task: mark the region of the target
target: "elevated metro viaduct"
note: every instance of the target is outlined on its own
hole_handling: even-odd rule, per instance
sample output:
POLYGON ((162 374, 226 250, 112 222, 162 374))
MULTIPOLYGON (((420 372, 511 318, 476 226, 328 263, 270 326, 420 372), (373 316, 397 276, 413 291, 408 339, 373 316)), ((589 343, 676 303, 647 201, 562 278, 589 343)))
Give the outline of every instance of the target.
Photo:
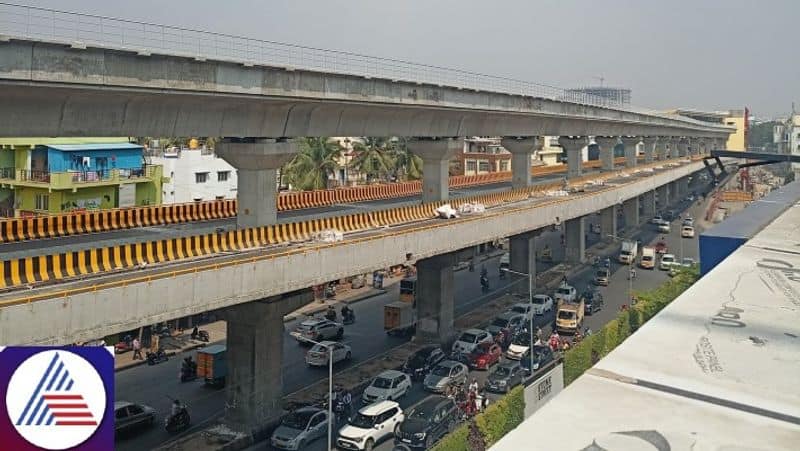
MULTIPOLYGON (((558 135, 568 158, 568 180, 581 176, 581 150, 593 140, 601 147, 601 160, 613 162, 613 148, 624 145, 628 169, 635 167, 638 148, 648 162, 692 156, 720 146, 733 130, 680 117, 501 92, 273 66, 266 62, 215 60, 211 57, 188 57, 81 43, 36 41, 7 37, 0 44, 0 136, 223 136, 217 152, 239 170, 239 227, 275 224, 276 170, 298 152, 294 138, 308 136, 410 136, 409 148, 424 159, 423 202, 447 199, 447 163, 465 136, 505 136, 503 144, 514 156, 513 187, 522 188, 532 184, 527 165, 541 135, 558 135)), ((423 339, 445 339, 452 334, 452 266, 458 253, 496 238, 511 237, 511 268, 519 272, 535 272, 532 242, 539 229, 564 221, 568 260, 578 262, 584 259, 584 216, 602 210, 603 234, 615 234, 615 207, 621 204, 628 224, 638 224, 640 199, 645 217, 655 213, 655 189, 661 202, 668 201, 670 185, 680 196, 690 175, 704 167, 698 162, 688 162, 644 177, 632 176, 615 186, 547 202, 527 201, 501 207, 484 215, 431 226, 410 225, 389 231, 378 231, 334 245, 308 246, 298 252, 269 249, 255 252, 251 261, 228 262, 222 257, 213 270, 175 271, 165 278, 163 268, 144 271, 145 277, 129 282, 76 282, 82 289, 29 303, 9 303, 0 310, 0 343, 64 343, 97 337, 211 309, 227 308, 232 383, 228 387, 228 418, 234 426, 250 431, 277 413, 281 367, 272 363, 280 346, 283 313, 309 300, 302 290, 317 283, 406 262, 410 254, 419 267, 418 335, 423 339)))

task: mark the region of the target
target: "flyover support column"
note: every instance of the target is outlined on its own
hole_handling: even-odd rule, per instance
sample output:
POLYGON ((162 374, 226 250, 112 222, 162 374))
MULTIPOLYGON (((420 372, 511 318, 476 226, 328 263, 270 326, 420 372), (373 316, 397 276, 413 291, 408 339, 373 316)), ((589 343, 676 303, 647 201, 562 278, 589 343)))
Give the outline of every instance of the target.
POLYGON ((584 217, 580 217, 565 221, 565 261, 574 264, 585 262, 585 224, 584 217))
POLYGON ((656 199, 655 190, 646 192, 641 195, 642 207, 643 215, 645 220, 651 219, 655 216, 656 212, 656 199))
POLYGON ((512 160, 511 164, 512 170, 512 189, 531 187, 531 159, 534 152, 541 149, 542 144, 541 139, 537 137, 515 138, 502 138, 501 145, 512 154, 512 160))
POLYGON ((632 168, 636 166, 638 162, 637 148, 642 138, 636 137, 622 137, 621 140, 624 146, 625 166, 627 168, 632 168))
POLYGON ((692 150, 693 148, 692 156, 699 155, 703 155, 705 152, 705 146, 706 144, 704 139, 702 138, 697 138, 693 141, 692 150))
POLYGON ((659 137, 654 145, 655 147, 656 160, 663 161, 668 158, 667 153, 668 155, 667 145, 670 143, 669 138, 659 137))
POLYGON ((599 158, 601 162, 601 171, 606 172, 613 171, 615 158, 614 155, 614 150, 619 141, 619 137, 594 137, 599 147, 599 158))
POLYGON ((457 262, 456 253, 448 253, 427 258, 417 261, 417 294, 416 298, 417 322, 416 339, 427 342, 445 343, 453 335, 454 305, 454 266, 457 262))
POLYGON ((684 157, 688 156, 689 150, 689 139, 685 138, 683 138, 679 140, 678 145, 678 156, 680 157, 684 157))
POLYGON ((608 242, 612 241, 617 234, 617 216, 616 205, 608 207, 600 211, 600 237, 602 241, 608 242))
POLYGON ((657 198, 657 208, 662 211, 668 207, 670 202, 669 197, 670 197, 669 188, 669 184, 658 186, 660 187, 656 188, 657 198))
MULTIPOLYGON (((511 270, 520 273, 531 274, 535 284, 536 274, 536 251, 535 244, 536 238, 539 234, 539 231, 533 231, 512 236, 509 238, 510 246, 510 260, 509 265, 511 270)), ((520 279, 512 288, 513 292, 523 296, 528 296, 529 281, 520 279)))
POLYGON ((638 196, 630 199, 623 201, 623 212, 625 220, 625 224, 627 229, 632 229, 638 226, 640 221, 639 210, 639 201, 638 196))
POLYGON ((678 158, 679 156, 679 149, 680 137, 672 137, 670 141, 670 145, 668 153, 668 158, 673 159, 678 158))
POLYGON ((643 144, 644 160, 645 164, 653 163, 655 159, 656 152, 656 148, 658 141, 658 137, 640 137, 643 144))
POLYGON ((260 138, 224 138, 216 147, 216 154, 237 169, 237 228, 249 228, 277 224, 277 170, 292 159, 297 152, 297 145, 294 141, 260 138))
POLYGON ((424 138, 409 139, 408 146, 409 150, 420 157, 423 161, 423 187, 422 199, 423 203, 435 202, 447 200, 449 195, 449 162, 456 153, 463 151, 463 139, 437 138, 432 139, 424 138))
POLYGON ((586 137, 571 137, 563 136, 559 138, 559 143, 566 153, 567 157, 567 179, 572 179, 580 177, 582 173, 582 149, 587 145, 587 141, 586 137))
POLYGON ((247 433, 253 433, 264 427, 270 420, 278 417, 282 412, 281 399, 283 395, 282 372, 282 362, 284 327, 283 321, 284 315, 313 301, 313 293, 308 289, 258 301, 250 302, 227 308, 221 313, 227 322, 227 354, 226 401, 225 420, 232 429, 247 433))

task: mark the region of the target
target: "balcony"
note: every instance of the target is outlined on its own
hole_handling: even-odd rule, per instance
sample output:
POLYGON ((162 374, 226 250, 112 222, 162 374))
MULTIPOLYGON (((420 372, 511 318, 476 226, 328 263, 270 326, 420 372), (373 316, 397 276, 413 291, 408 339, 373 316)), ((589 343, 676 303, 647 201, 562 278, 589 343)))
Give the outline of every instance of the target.
POLYGON ((147 181, 160 177, 162 169, 160 165, 144 165, 136 168, 118 168, 102 170, 53 172, 40 170, 30 170, 11 168, 0 168, 0 181, 12 185, 38 187, 47 187, 51 189, 69 189, 93 186, 115 185, 128 182, 147 181))

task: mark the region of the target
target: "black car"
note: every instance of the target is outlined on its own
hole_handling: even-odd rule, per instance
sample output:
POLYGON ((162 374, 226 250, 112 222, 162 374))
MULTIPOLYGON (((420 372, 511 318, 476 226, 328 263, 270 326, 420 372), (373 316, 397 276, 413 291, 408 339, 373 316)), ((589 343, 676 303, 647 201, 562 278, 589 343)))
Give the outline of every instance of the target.
POLYGON ((441 396, 431 396, 422 401, 407 414, 405 420, 399 427, 395 435, 395 445, 404 445, 413 449, 427 449, 431 447, 445 435, 454 430, 458 420, 458 409, 453 399, 441 396))
POLYGON ((418 350, 410 356, 403 366, 402 371, 410 376, 414 380, 421 380, 438 364, 445 359, 446 355, 440 347, 436 345, 428 345, 418 350))
POLYGON ((604 301, 602 295, 599 291, 589 290, 582 293, 581 298, 584 303, 585 312, 587 315, 591 315, 595 312, 601 310, 604 305, 604 301))
POLYGON ((530 352, 526 351, 519 362, 521 366, 527 373, 531 374, 531 363, 533 363, 533 372, 534 372, 548 364, 555 358, 552 350, 549 346, 543 345, 534 345, 534 355, 533 362, 531 362, 530 352))
POLYGON ((488 376, 485 387, 488 391, 506 393, 511 389, 521 384, 524 375, 524 371, 519 362, 515 361, 506 361, 500 365, 488 376))

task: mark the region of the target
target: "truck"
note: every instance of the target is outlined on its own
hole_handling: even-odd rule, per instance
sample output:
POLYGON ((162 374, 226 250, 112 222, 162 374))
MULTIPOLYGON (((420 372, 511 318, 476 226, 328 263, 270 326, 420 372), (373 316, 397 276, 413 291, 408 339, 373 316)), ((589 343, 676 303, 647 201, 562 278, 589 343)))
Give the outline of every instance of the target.
POLYGON ((226 350, 226 345, 211 345, 197 351, 197 376, 204 379, 206 385, 218 387, 224 387, 227 374, 227 366, 225 358, 226 350))
POLYGON ((416 326, 416 312, 413 303, 401 301, 397 301, 384 306, 384 329, 388 335, 410 335, 414 333, 416 326))
POLYGON ((563 300, 559 300, 558 305, 558 309, 556 315, 556 330, 559 332, 574 333, 582 327, 585 310, 585 306, 582 299, 576 302, 568 302, 563 300))
POLYGON ((656 257, 656 248, 649 246, 645 246, 642 250, 642 255, 639 266, 644 269, 654 269, 655 265, 656 257))
POLYGON ((620 253, 618 259, 620 263, 625 264, 632 264, 634 263, 638 253, 638 246, 636 241, 623 241, 621 247, 620 253))

